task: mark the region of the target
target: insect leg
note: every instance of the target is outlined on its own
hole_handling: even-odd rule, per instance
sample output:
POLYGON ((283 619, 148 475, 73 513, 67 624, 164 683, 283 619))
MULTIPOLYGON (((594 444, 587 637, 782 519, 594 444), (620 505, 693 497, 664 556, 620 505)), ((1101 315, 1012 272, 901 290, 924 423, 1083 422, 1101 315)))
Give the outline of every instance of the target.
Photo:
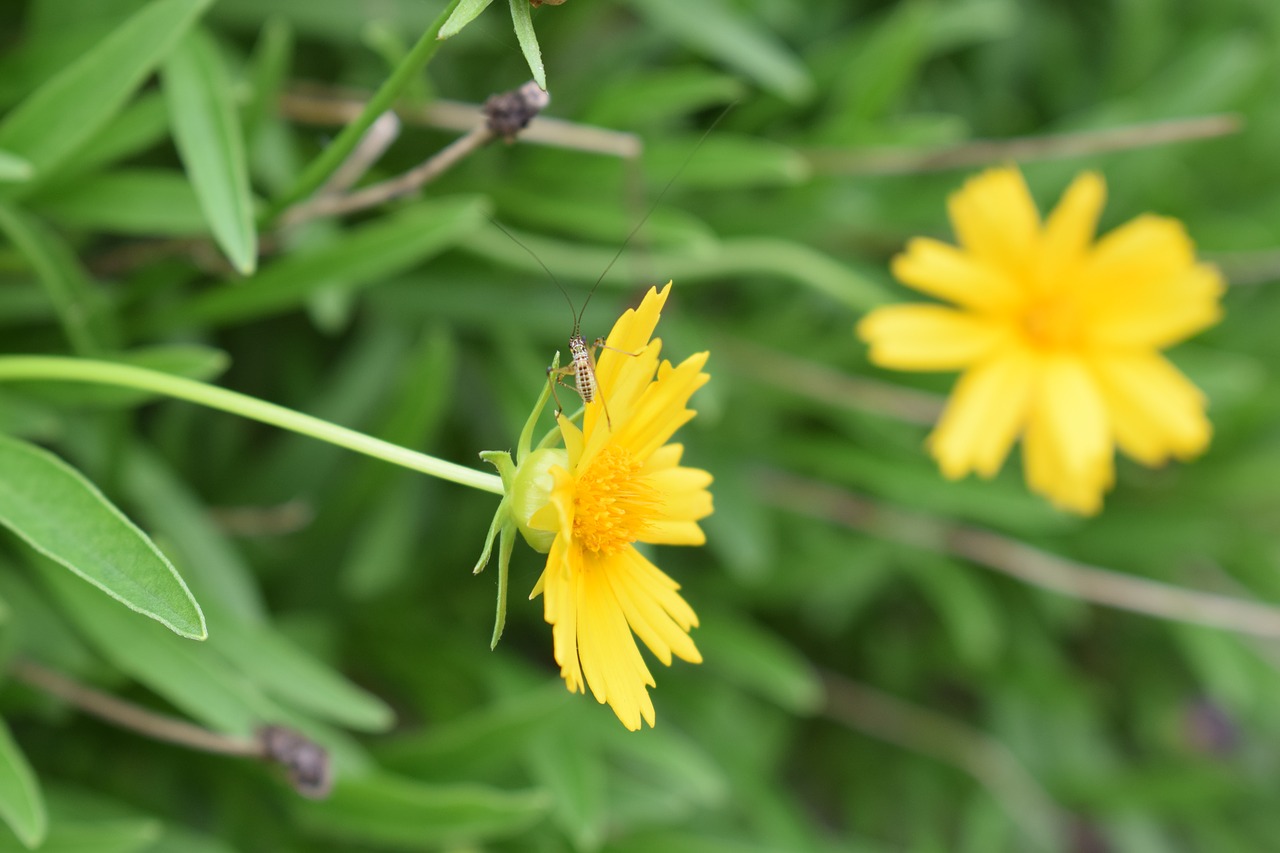
POLYGON ((553 398, 556 404, 556 418, 558 419, 564 410, 556 392, 556 385, 563 385, 563 381, 566 376, 573 375, 574 369, 572 363, 565 366, 554 368, 549 366, 546 370, 548 380, 553 398))
POLYGON ((604 338, 597 337, 592 344, 593 349, 605 349, 632 357, 636 357, 643 353, 643 349, 639 352, 630 352, 609 346, 604 338))

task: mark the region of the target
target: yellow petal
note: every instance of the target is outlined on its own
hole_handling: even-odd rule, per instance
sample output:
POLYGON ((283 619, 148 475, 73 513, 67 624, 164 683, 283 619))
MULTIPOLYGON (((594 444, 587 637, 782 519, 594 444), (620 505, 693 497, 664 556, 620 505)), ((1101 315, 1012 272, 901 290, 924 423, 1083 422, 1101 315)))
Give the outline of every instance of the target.
POLYGON ((1160 465, 1171 456, 1187 460, 1207 448, 1213 430, 1205 414, 1205 398, 1198 388, 1162 356, 1153 352, 1113 353, 1093 360, 1092 366, 1111 413, 1112 425, 1119 447, 1130 456, 1147 465, 1160 465))
POLYGON ((582 431, 570 421, 568 417, 563 415, 557 418, 557 424, 560 430, 568 457, 568 463, 571 470, 576 470, 580 464, 584 444, 582 431))
POLYGON ((906 250, 892 259, 891 268, 893 275, 904 284, 926 294, 977 311, 1006 311, 1021 303, 1024 290, 1015 280, 1000 270, 953 246, 928 238, 914 238, 907 243, 906 250))
POLYGON ((664 445, 653 453, 646 462, 643 474, 651 474, 680 465, 683 453, 683 445, 678 442, 664 445))
POLYGON ((588 552, 584 557, 584 569, 578 580, 579 606, 578 653, 588 687, 599 702, 608 703, 625 727, 633 731, 639 729, 642 718, 652 726, 655 718, 654 709, 646 688, 655 683, 641 656, 622 606, 611 584, 611 575, 618 570, 616 556, 599 557, 588 552))
POLYGON ((1162 349, 1179 342, 1218 322, 1222 315, 1220 299, 1225 286, 1217 270, 1207 265, 1195 265, 1164 279, 1137 280, 1105 301, 1099 300, 1088 330, 1089 340, 1096 345, 1105 347, 1162 349))
POLYGON ((692 394, 709 380, 709 375, 701 372, 709 353, 703 352, 691 356, 674 369, 667 361, 659 367, 657 379, 646 388, 636 406, 636 411, 625 425, 617 427, 615 441, 628 448, 635 458, 645 460, 668 440, 680 426, 692 419, 695 413, 685 407, 692 394))
POLYGON ((597 365, 597 378, 602 385, 611 387, 617 383, 619 372, 635 366, 635 356, 624 353, 642 353, 652 336, 672 286, 670 281, 661 291, 651 287, 637 308, 626 310, 615 324, 606 340, 608 349, 602 350, 597 365))
POLYGON ((935 305, 907 305, 882 306, 867 314, 856 327, 858 335, 870 345, 869 358, 878 366, 903 370, 958 370, 984 359, 1010 339, 1011 330, 1008 324, 985 316, 935 305))
POLYGON ((713 480, 709 473, 700 469, 684 467, 673 467, 646 475, 645 481, 661 494, 662 506, 660 511, 665 518, 680 520, 699 520, 712 512, 711 496, 707 489, 713 480))
POLYGON ((1106 194, 1105 183, 1100 175, 1089 171, 1078 176, 1069 187, 1045 223, 1037 266, 1038 270, 1037 280, 1041 289, 1067 286, 1075 269, 1083 262, 1094 238, 1098 220, 1105 202, 1106 194))
POLYGON ((1074 357, 1049 357, 1043 363, 1035 397, 1030 408, 1024 445, 1027 482, 1033 490, 1045 495, 1061 507, 1085 514, 1096 512, 1100 508, 1102 495, 1114 482, 1114 454, 1110 421, 1102 392, 1087 365, 1074 357))
POLYGON ((1174 219, 1152 215, 1142 215, 1106 234, 1098 241, 1079 271, 1079 287, 1090 300, 1102 304, 1111 299, 1121 299, 1135 288, 1145 284, 1167 281, 1188 270, 1194 263, 1194 246, 1181 223, 1174 219))
MULTIPOLYGON (((596 434, 596 426, 606 427, 625 422, 631 415, 641 394, 654 377, 658 367, 662 344, 660 339, 655 338, 633 356, 615 352, 616 357, 626 359, 618 368, 602 374, 597 363, 598 397, 586 410, 584 417, 585 431, 591 434, 596 434)), ((600 429, 599 433, 607 433, 609 429, 600 429)))
POLYGON ((948 203, 952 224, 961 245, 986 265, 1017 280, 1025 280, 1040 233, 1039 214, 1019 170, 1015 166, 988 170, 968 180, 962 188, 951 196, 948 203))
POLYGON ((681 616, 692 616, 692 612, 676 592, 678 586, 633 549, 626 549, 613 563, 608 576, 616 597, 632 630, 664 665, 670 665, 674 655, 692 663, 700 663, 702 658, 688 632, 691 626, 689 619, 676 620, 667 605, 670 600, 679 601, 681 616))
POLYGON ((1025 420, 1028 405, 1039 368, 1037 359, 1029 352, 1011 350, 1008 354, 970 369, 960 379, 937 426, 927 442, 945 477, 957 479, 973 471, 985 477, 993 476, 1000 468, 1025 420))

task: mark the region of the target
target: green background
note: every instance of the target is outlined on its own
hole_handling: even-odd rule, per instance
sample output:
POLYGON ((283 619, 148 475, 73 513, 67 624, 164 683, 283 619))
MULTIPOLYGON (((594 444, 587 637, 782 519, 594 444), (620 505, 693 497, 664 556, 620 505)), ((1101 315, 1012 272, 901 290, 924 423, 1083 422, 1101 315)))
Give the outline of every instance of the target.
MULTIPOLYGON (((584 312, 583 333, 598 336, 651 285, 676 280, 659 332, 670 358, 712 352, 684 457, 717 477, 706 548, 654 551, 699 615, 703 665, 654 666, 657 728, 628 734, 607 708, 563 690, 539 601, 525 601, 543 558, 517 545, 506 636, 489 651, 497 573, 470 574, 498 499, 232 416, 100 386, 0 382, 0 429, 66 459, 147 535, 121 525, 85 481, 20 443, 0 454, 0 594, 0 659, 9 670, 31 660, 139 704, 236 736, 268 721, 294 726, 331 748, 339 783, 328 801, 306 801, 258 763, 156 743, 92 719, 11 677, 0 686, 0 819, 0 847, 107 851, 478 850, 585 851, 1259 851, 1280 839, 1280 644, 1280 410, 1277 388, 1280 257, 1280 5, 1259 0, 917 0, 574 0, 532 11, 554 118, 635 134, 645 149, 639 160, 522 142, 485 146, 419 193, 348 216, 281 230, 272 220, 346 121, 301 115, 297 95, 364 101, 399 70, 403 129, 365 182, 408 170, 458 136, 412 118, 435 98, 477 103, 530 78, 507 3, 497 1, 437 50, 424 72, 411 50, 445 5, 427 0, 27 0, 0 7, 0 349, 5 354, 67 354, 124 360, 211 381, 468 466, 481 450, 510 449, 574 320, 554 282, 490 217, 530 247, 580 305, 620 246, 627 246, 584 312), (1015 457, 993 482, 942 480, 922 444, 952 377, 876 372, 851 330, 866 309, 911 295, 890 280, 886 262, 913 234, 950 238, 944 199, 976 168, 1017 162, 1045 211, 1079 170, 1098 169, 1109 183, 1104 229, 1148 211, 1177 217, 1229 281, 1225 322, 1170 354, 1207 394, 1216 437, 1204 458, 1152 471, 1124 461, 1098 518, 1064 516, 1027 492, 1015 457), (1186 619, 1159 618, 1087 602, 1119 576, 1185 587, 1186 619), (143 592, 120 592, 103 566, 119 551, 147 565, 143 592), (83 584, 65 565, 142 611, 209 639, 184 639, 83 584), (1073 579, 1074 591, 1045 591, 1007 575, 1039 568, 1073 579), (39 546, 38 527, 83 552, 39 546), (1219 628, 1194 624, 1215 606, 1219 628)), ((1149 605, 1154 587, 1123 586, 1129 607, 1149 605)))

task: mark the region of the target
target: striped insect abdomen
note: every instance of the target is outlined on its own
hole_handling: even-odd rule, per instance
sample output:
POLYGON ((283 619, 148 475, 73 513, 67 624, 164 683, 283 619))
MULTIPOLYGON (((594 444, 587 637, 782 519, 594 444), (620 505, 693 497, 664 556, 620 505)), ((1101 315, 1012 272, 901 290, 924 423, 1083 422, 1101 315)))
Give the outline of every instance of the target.
POLYGON ((593 401, 596 395, 596 379, 588 347, 581 335, 573 335, 569 341, 574 370, 576 389, 585 404, 593 401))

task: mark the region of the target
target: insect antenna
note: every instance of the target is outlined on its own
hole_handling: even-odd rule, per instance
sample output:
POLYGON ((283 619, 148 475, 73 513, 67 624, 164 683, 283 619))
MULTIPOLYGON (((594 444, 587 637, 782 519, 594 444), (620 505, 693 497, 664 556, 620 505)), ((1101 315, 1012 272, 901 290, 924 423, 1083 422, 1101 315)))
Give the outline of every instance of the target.
POLYGON ((533 250, 521 241, 495 219, 490 218, 490 222, 500 230, 518 246, 524 250, 540 265, 561 291, 569 305, 574 318, 574 324, 573 335, 579 334, 579 329, 581 314, 574 306, 568 291, 556 277, 552 271, 533 250))
POLYGON ((633 239, 647 222, 670 189, 683 173, 705 142, 707 138, 728 112, 734 108, 738 102, 734 101, 724 108, 702 134, 695 146, 685 158, 678 169, 666 183, 649 209, 629 233, 615 254, 596 281, 583 304, 581 312, 575 316, 575 328, 599 285, 626 250, 633 239))

